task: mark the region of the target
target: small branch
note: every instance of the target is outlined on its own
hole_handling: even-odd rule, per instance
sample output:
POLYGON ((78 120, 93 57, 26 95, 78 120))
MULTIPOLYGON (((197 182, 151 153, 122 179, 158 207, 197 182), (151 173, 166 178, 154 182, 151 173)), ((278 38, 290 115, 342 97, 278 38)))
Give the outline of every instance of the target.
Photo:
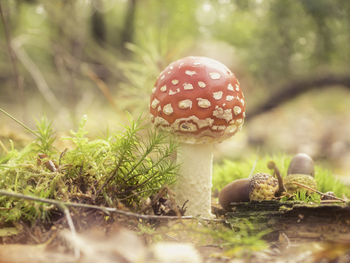
MULTIPOLYGON (((76 230, 71 216, 70 213, 69 209, 65 206, 61 206, 62 211, 63 210, 67 220, 68 225, 72 234, 73 238, 76 238, 77 236, 76 230)), ((80 257, 80 250, 78 248, 74 247, 74 255, 76 259, 79 259, 80 257)))
POLYGON ((36 137, 40 137, 40 134, 39 134, 35 131, 31 129, 26 125, 22 122, 17 119, 7 112, 1 108, 0 107, 0 112, 1 112, 13 120, 25 129, 36 137))
POLYGON ((283 104, 297 97, 302 94, 314 89, 320 90, 328 87, 335 86, 342 86, 350 90, 350 74, 337 74, 330 73, 319 76, 313 76, 305 78, 300 79, 292 80, 287 84, 280 87, 270 96, 261 104, 251 110, 247 112, 247 120, 250 120, 283 104))
POLYGON ((118 108, 114 100, 110 90, 104 81, 97 76, 97 74, 88 68, 86 70, 86 74, 96 85, 100 90, 109 103, 110 103, 115 110, 118 110, 118 108))
POLYGON ((313 188, 303 184, 295 182, 291 182, 294 184, 301 187, 316 193, 322 196, 324 196, 334 199, 341 201, 345 203, 347 202, 347 201, 341 198, 323 193, 313 188))
POLYGON ((31 59, 25 51, 23 47, 22 48, 22 43, 20 39, 17 39, 13 41, 13 51, 15 52, 16 56, 28 72, 29 72, 33 79, 39 91, 46 100, 51 107, 57 111, 62 110, 62 108, 61 104, 49 87, 43 75, 40 70, 37 66, 31 59))
POLYGON ((187 216, 183 216, 179 217, 175 216, 166 216, 146 215, 125 211, 114 208, 107 207, 94 205, 77 203, 57 201, 57 200, 42 198, 31 196, 21 194, 7 191, 3 190, 0 190, 0 195, 16 198, 28 200, 32 201, 45 203, 52 204, 60 208, 63 206, 70 207, 83 208, 99 210, 107 214, 114 213, 130 217, 135 217, 141 219, 147 220, 154 219, 161 220, 165 219, 166 220, 177 220, 182 219, 187 220, 191 219, 198 220, 218 222, 223 222, 226 220, 218 219, 212 219, 203 217, 187 216))

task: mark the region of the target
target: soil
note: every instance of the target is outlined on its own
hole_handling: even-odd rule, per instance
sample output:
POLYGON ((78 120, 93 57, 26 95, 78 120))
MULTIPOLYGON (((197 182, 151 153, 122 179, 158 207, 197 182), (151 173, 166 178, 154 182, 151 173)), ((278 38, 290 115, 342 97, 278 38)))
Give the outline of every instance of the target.
MULTIPOLYGON (((249 219, 257 227, 257 231, 269 229, 269 233, 264 236, 269 245, 269 249, 262 251, 247 254, 235 259, 225 257, 219 243, 197 247, 205 262, 213 263, 228 262, 350 262, 350 205, 339 202, 331 202, 319 204, 308 204, 285 202, 266 201, 262 202, 247 202, 232 204, 232 212, 227 212, 218 207, 212 207, 218 218, 239 222, 242 219, 249 219)), ((57 219, 53 224, 37 223, 30 226, 24 222, 18 223, 15 227, 20 230, 18 234, 0 238, 0 262, 45 262, 38 259, 40 255, 46 255, 47 258, 72 254, 72 250, 62 238, 62 233, 68 226, 64 216, 57 213, 57 219), (32 255, 32 261, 27 257, 21 261, 20 255, 32 255)), ((74 224, 78 233, 89 230, 89 236, 94 235, 93 240, 102 240, 99 242, 107 242, 108 238, 122 229, 127 229, 131 232, 136 231, 140 220, 117 215, 107 216, 100 211, 72 209, 71 212, 74 224)), ((158 222, 153 220, 152 224, 165 225, 164 221, 158 222)), ((83 261, 75 261, 68 257, 66 262, 85 262, 83 261)), ((143 244, 147 245, 147 238, 141 238, 143 244)))

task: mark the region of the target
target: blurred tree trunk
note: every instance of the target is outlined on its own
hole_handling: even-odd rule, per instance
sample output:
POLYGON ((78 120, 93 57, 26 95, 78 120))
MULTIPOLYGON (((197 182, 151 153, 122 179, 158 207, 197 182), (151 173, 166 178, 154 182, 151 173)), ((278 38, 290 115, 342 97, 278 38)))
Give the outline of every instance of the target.
MULTIPOLYGON (((106 26, 104 18, 104 14, 98 9, 94 9, 91 18, 91 25, 92 35, 96 42, 101 45, 106 42, 106 26)), ((96 2, 97 4, 101 6, 104 4, 100 1, 96 2)))
POLYGON ((0 0, 0 20, 3 27, 4 36, 7 48, 7 50, 12 69, 13 78, 16 89, 16 93, 15 93, 18 100, 19 107, 21 107, 22 118, 26 117, 25 116, 25 102, 24 95, 23 78, 20 74, 18 67, 18 60, 13 48, 12 41, 12 35, 10 19, 9 9, 7 5, 3 5, 3 2, 0 0))
POLYGON ((123 51, 126 51, 125 44, 133 41, 133 39, 135 28, 135 16, 136 12, 137 0, 129 0, 127 9, 125 17, 123 29, 121 33, 121 37, 120 46, 123 51))

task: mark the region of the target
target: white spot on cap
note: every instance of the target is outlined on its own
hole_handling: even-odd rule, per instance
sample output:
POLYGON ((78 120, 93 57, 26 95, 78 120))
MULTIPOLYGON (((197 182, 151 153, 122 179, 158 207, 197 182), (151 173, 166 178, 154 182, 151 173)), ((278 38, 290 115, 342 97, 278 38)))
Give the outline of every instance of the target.
POLYGON ((242 111, 242 109, 238 106, 234 106, 233 110, 235 115, 239 115, 242 111))
POLYGON ((213 116, 214 116, 220 119, 224 119, 228 122, 232 120, 232 111, 233 110, 229 109, 224 110, 223 108, 219 107, 217 108, 213 111, 213 116))
POLYGON ((234 126, 229 126, 228 131, 230 133, 235 133, 237 130, 237 126, 233 125, 234 126))
POLYGON ((193 89, 193 85, 189 83, 185 83, 183 84, 184 90, 192 90, 193 89))
POLYGON ((210 128, 213 130, 216 130, 221 131, 226 129, 226 126, 222 125, 214 125, 210 128))
POLYGON ((222 98, 223 92, 221 91, 217 91, 219 92, 213 92, 213 95, 214 99, 219 100, 222 98))
POLYGON ((180 101, 179 101, 178 105, 180 109, 185 109, 192 108, 192 101, 188 99, 180 101))
POLYGON ((224 108, 226 105, 226 103, 223 103, 224 108))
POLYGON ((200 119, 194 115, 189 117, 177 119, 175 121, 172 125, 175 131, 180 129, 181 124, 185 122, 186 123, 190 122, 195 123, 198 127, 200 129, 206 127, 211 127, 214 121, 212 118, 200 119))
POLYGON ((202 81, 198 81, 198 86, 201 88, 205 88, 206 86, 206 84, 202 81))
POLYGON ((226 100, 229 101, 235 100, 233 99, 236 97, 233 96, 226 96, 226 100))
POLYGON ((175 91, 171 90, 169 90, 169 95, 174 95, 178 93, 179 91, 180 93, 180 89, 178 87, 175 91))
POLYGON ((202 64, 199 62, 194 62, 193 65, 197 65, 195 66, 202 64))
POLYGON ((158 105, 160 101, 155 98, 152 102, 151 105, 151 106, 154 110, 158 105))
POLYGON ((174 79, 171 81, 173 85, 177 85, 179 82, 179 80, 175 79, 174 79))
POLYGON ((234 91, 234 89, 232 85, 231 86, 231 82, 230 85, 229 83, 227 89, 231 91, 234 91))
POLYGON ((241 90, 239 89, 239 85, 237 83, 235 86, 236 91, 237 91, 241 90))
POLYGON ((192 76, 196 74, 196 72, 195 71, 187 70, 185 72, 186 75, 192 76))
POLYGON ((163 74, 160 79, 163 80, 165 77, 163 74))
POLYGON ((164 126, 168 126, 169 124, 169 122, 163 118, 158 116, 159 117, 155 117, 154 121, 154 125, 157 126, 161 126, 159 125, 164 126))
POLYGON ((242 124, 243 123, 243 119, 237 119, 236 122, 238 124, 242 124))
POLYGON ((172 70, 174 67, 171 65, 169 68, 172 70))
POLYGON ((197 131, 197 127, 194 123, 188 122, 184 123, 181 123, 179 127, 180 129, 180 131, 189 132, 197 131))
POLYGON ((163 110, 164 114, 169 115, 171 115, 173 113, 173 109, 170 103, 168 104, 166 104, 163 108, 163 110))
POLYGON ((201 98, 197 98, 198 104, 199 107, 201 108, 205 108, 205 109, 210 107, 211 105, 210 101, 206 99, 201 98))
POLYGON ((171 74, 171 71, 166 72, 169 74, 171 74))
POLYGON ((159 107, 157 109, 159 113, 161 110, 161 106, 157 106, 159 107))
POLYGON ((210 72, 212 73, 209 73, 211 79, 215 80, 220 79, 221 75, 219 73, 215 72, 210 72))
POLYGON ((245 102, 243 98, 240 100, 243 106, 244 106, 245 102))
POLYGON ((160 89, 162 92, 166 92, 167 88, 165 84, 164 87, 163 85, 160 89))
POLYGON ((155 93, 156 89, 155 86, 152 90, 152 93, 155 93))

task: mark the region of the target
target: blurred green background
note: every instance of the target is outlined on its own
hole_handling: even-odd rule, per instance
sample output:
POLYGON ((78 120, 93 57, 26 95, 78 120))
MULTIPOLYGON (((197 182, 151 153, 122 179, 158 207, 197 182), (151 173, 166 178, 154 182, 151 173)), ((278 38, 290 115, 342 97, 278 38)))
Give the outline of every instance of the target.
MULTIPOLYGON (((336 174, 350 176, 350 56, 350 1, 334 0, 122 0, 1 0, 0 49, 0 106, 31 126, 44 114, 51 119, 58 133, 63 133, 75 127, 83 114, 89 115, 88 127, 92 136, 99 136, 126 123, 128 111, 133 117, 143 114, 147 120, 149 96, 158 73, 170 62, 187 55, 198 55, 212 57, 224 63, 237 75, 245 94, 247 106, 247 120, 242 132, 217 147, 217 159, 228 158, 238 158, 252 154, 306 152, 320 162, 326 160, 336 174)), ((14 139, 19 147, 29 136, 4 116, 0 114, 0 140, 14 139)))

